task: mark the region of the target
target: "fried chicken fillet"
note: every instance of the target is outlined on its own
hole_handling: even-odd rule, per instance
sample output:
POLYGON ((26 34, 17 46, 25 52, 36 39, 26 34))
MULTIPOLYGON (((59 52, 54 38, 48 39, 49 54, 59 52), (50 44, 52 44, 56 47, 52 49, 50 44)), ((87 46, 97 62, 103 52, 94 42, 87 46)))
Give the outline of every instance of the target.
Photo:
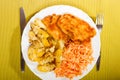
POLYGON ((70 14, 65 14, 61 16, 58 21, 57 24, 63 32, 69 36, 72 40, 78 40, 83 41, 92 37, 96 34, 96 32, 94 28, 93 28, 86 22, 70 14))
POLYGON ((61 16, 59 15, 54 14, 52 15, 46 16, 43 20, 42 18, 42 22, 46 25, 48 33, 51 35, 52 35, 53 38, 57 40, 63 39, 62 40, 68 39, 67 38, 67 36, 60 30, 62 29, 59 29, 58 25, 57 27, 57 22, 61 16))

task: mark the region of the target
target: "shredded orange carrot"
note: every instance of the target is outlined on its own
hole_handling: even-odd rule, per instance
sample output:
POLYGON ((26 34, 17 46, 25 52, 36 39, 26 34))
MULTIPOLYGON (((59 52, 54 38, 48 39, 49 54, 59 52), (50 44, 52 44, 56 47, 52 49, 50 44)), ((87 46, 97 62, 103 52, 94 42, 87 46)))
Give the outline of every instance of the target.
POLYGON ((81 43, 77 42, 79 41, 75 41, 73 42, 69 42, 65 48, 62 54, 62 60, 61 65, 60 67, 55 69, 56 76, 59 77, 66 77, 71 79, 76 76, 79 75, 81 75, 84 69, 85 70, 87 66, 87 65, 93 61, 92 52, 91 42, 89 41, 88 41, 81 43))

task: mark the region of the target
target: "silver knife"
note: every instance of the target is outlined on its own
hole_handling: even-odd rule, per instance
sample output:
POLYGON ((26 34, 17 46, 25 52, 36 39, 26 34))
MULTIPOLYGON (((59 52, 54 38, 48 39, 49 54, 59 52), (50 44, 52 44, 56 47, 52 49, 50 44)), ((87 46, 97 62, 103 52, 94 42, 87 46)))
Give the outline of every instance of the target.
MULTIPOLYGON (((20 11, 20 26, 21 36, 22 38, 22 34, 26 24, 26 20, 23 8, 21 6, 20 11)), ((20 57, 21 55, 20 59, 21 58, 20 60, 21 62, 20 61, 21 65, 20 63, 21 69, 21 71, 24 72, 25 68, 25 62, 23 58, 22 51, 20 49, 20 55, 21 53, 20 57)))
MULTIPOLYGON (((102 14, 98 14, 96 18, 96 26, 99 32, 100 34, 103 27, 103 15, 102 14)), ((101 46, 100 49, 100 57, 99 55, 98 59, 96 63, 96 68, 98 72, 100 68, 101 55, 101 46)))

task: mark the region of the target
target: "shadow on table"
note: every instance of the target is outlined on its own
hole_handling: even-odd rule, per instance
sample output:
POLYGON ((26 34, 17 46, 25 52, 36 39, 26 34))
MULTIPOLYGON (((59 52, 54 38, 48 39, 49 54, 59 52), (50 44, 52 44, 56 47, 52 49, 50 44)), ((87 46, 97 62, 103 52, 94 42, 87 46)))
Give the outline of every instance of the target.
POLYGON ((25 72, 23 73, 21 72, 20 65, 20 44, 21 46, 20 37, 20 26, 17 26, 14 30, 11 37, 10 44, 10 55, 9 60, 10 66, 16 74, 16 75, 19 79, 17 80, 29 80, 27 79, 31 80, 34 79, 37 80, 41 80, 33 74, 28 68, 28 67, 25 66, 25 72))
POLYGON ((37 11, 35 11, 28 16, 26 16, 26 21, 28 22, 35 14, 39 12, 39 10, 37 11))
POLYGON ((19 26, 16 28, 15 28, 12 34, 10 42, 10 55, 9 62, 11 67, 14 71, 15 72, 17 73, 17 77, 18 75, 21 79, 20 66, 20 39, 19 26))

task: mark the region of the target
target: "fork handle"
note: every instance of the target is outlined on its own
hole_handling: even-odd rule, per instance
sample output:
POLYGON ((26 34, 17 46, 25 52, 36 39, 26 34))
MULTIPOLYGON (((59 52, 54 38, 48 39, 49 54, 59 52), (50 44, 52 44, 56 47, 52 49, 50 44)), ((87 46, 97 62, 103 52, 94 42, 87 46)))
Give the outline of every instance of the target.
POLYGON ((101 56, 101 52, 100 50, 100 54, 97 61, 96 66, 98 72, 100 68, 100 66, 101 56))

